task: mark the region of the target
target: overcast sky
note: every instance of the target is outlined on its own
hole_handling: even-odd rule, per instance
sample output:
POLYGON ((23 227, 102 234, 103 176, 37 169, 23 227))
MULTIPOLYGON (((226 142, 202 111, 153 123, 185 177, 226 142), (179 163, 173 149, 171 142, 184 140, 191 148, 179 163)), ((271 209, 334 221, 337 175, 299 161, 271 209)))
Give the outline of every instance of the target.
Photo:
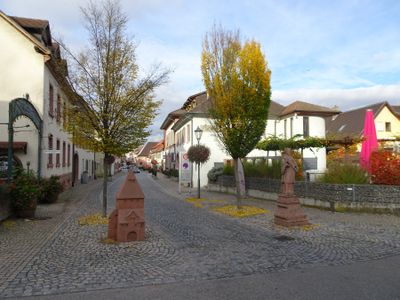
MULTIPOLYGON (((162 134, 159 128, 167 113, 180 107, 188 96, 204 90, 200 69, 200 58, 202 39, 213 23, 221 23, 226 29, 240 29, 243 36, 256 39, 260 42, 272 73, 272 99, 282 104, 300 100, 331 107, 335 105, 344 110, 382 101, 400 105, 400 1, 338 0, 333 1, 289 0, 194 1, 174 0, 125 0, 120 3, 130 19, 129 30, 139 45, 137 52, 139 66, 145 70, 159 62, 174 70, 169 83, 157 91, 158 97, 164 101, 154 125, 151 140, 161 139, 162 134)), ((86 1, 70 0, 0 0, 0 8, 5 14, 49 20, 53 36, 60 38, 77 52, 85 44, 85 38, 79 6, 84 5, 86 1)))

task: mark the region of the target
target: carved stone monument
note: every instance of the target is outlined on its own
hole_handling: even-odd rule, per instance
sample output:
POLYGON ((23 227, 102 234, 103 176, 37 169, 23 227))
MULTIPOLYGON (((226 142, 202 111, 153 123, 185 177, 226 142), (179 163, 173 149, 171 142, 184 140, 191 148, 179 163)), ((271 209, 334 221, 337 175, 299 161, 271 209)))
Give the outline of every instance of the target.
POLYGON ((301 208, 299 200, 294 194, 294 190, 295 176, 298 169, 296 162, 291 155, 291 149, 286 148, 282 155, 282 167, 281 172, 282 176, 281 185, 281 192, 278 196, 277 205, 277 209, 274 216, 274 223, 278 225, 289 227, 298 226, 309 225, 309 223, 306 216, 301 208))
POLYGON ((144 240, 145 231, 144 208, 144 195, 138 183, 134 174, 130 170, 123 184, 116 197, 116 209, 109 215, 108 238, 115 240, 118 242, 127 242, 140 240, 144 240))

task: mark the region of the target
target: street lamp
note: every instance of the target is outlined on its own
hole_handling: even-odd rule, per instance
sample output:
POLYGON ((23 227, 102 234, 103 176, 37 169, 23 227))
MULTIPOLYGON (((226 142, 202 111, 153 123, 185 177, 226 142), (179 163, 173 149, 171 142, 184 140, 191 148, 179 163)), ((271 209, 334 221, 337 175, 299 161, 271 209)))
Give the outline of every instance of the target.
MULTIPOLYGON (((194 132, 195 132, 195 135, 198 142, 198 146, 200 141, 200 140, 202 136, 203 130, 199 128, 199 125, 194 132)), ((200 200, 200 163, 198 163, 198 191, 197 196, 200 200)))

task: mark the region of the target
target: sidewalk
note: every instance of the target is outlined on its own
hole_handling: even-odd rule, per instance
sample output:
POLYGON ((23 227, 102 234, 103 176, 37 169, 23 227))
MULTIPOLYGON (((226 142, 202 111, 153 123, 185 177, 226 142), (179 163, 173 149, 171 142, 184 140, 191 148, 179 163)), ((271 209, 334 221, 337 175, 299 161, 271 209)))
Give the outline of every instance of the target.
POLYGON ((79 208, 79 202, 83 201, 101 184, 101 180, 92 181, 87 184, 79 184, 74 187, 67 190, 61 194, 59 200, 53 204, 44 204, 38 205, 35 215, 35 219, 31 220, 27 219, 10 219, 7 227, 3 225, 0 228, 0 294, 15 277, 37 254, 41 252, 46 245, 57 233, 73 211, 79 208))

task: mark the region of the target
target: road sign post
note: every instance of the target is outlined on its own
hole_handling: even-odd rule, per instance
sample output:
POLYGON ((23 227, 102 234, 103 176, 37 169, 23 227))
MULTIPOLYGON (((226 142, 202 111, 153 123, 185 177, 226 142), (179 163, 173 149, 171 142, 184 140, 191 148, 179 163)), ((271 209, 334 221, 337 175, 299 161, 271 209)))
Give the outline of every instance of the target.
POLYGON ((182 185, 186 185, 186 186, 191 184, 191 165, 189 160, 188 155, 186 152, 180 152, 179 155, 179 193, 183 192, 182 191, 182 185))

